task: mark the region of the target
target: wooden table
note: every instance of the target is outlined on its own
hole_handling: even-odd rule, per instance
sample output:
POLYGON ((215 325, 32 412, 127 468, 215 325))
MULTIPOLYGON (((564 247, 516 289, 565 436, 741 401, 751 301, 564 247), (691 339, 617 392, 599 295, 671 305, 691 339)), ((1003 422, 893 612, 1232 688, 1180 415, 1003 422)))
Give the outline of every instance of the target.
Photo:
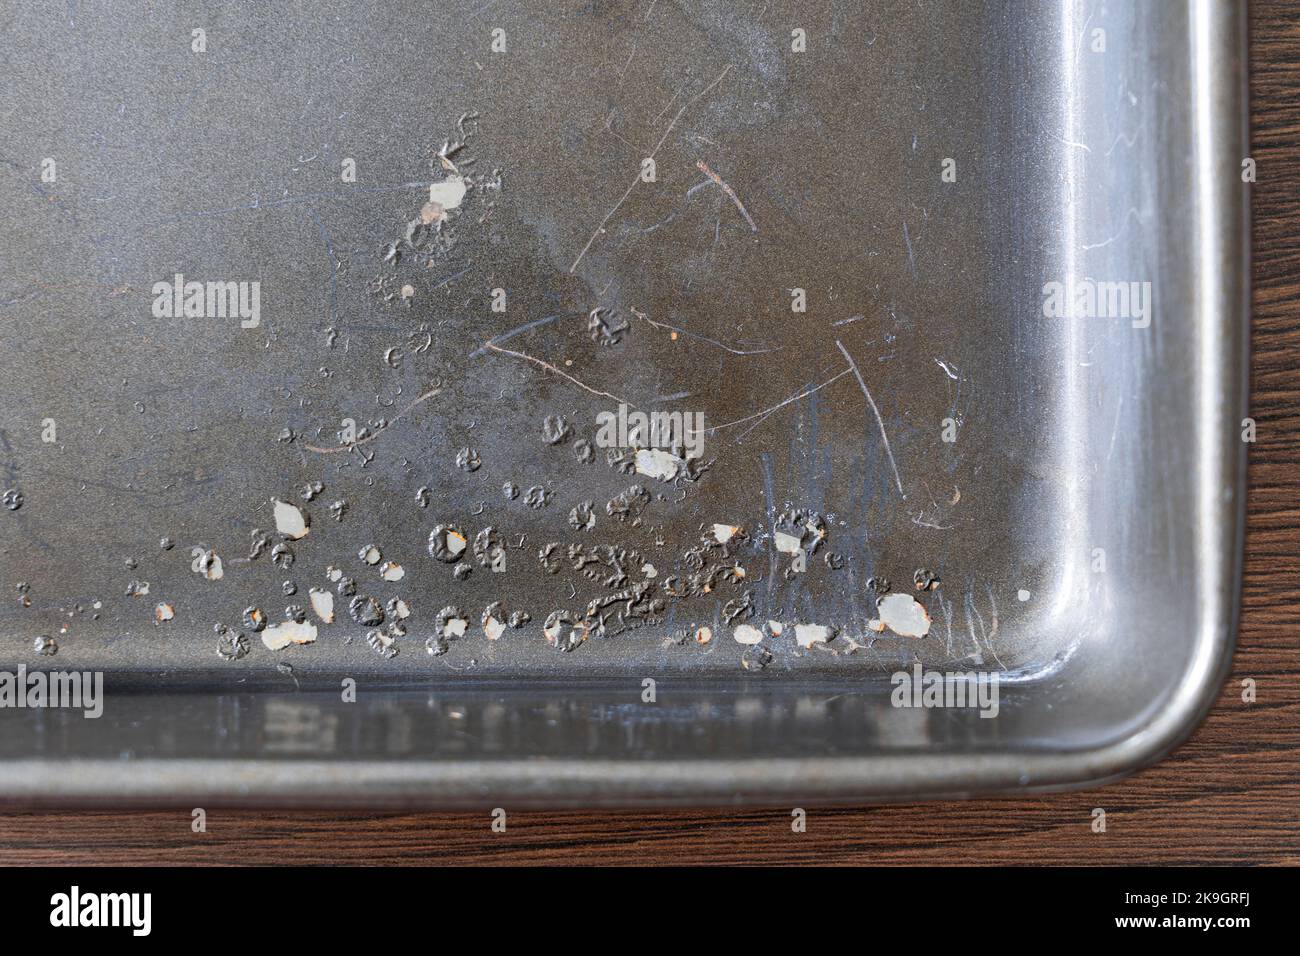
POLYGON ((1107 788, 1041 798, 812 811, 805 834, 793 834, 786 811, 512 812, 506 834, 493 834, 486 814, 434 813, 210 812, 206 834, 192 834, 188 812, 18 814, 0 815, 0 863, 124 864, 429 863, 874 863, 985 864, 1008 863, 1300 863, 1300 19, 1293 0, 1256 0, 1251 11, 1253 150, 1259 169, 1254 195, 1254 364, 1251 411, 1259 426, 1252 454, 1243 616, 1234 670, 1208 720, 1174 756, 1152 768, 1107 788), (1240 683, 1247 676, 1258 682, 1258 701, 1243 704, 1240 683), (1096 835, 1090 826, 1094 807, 1106 809, 1107 831, 1096 835))

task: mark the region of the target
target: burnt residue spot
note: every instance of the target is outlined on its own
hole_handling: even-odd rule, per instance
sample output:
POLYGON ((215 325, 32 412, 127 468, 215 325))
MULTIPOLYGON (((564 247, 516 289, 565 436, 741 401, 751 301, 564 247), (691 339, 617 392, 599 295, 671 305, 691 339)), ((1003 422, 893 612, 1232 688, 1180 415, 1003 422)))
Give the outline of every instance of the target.
POLYGON ((540 549, 537 555, 539 563, 546 573, 554 575, 560 570, 563 555, 559 542, 549 542, 540 549))
POLYGON ((587 324, 587 330, 591 340, 604 347, 609 347, 620 343, 622 333, 628 330, 630 326, 626 319, 621 316, 614 310, 603 307, 597 307, 589 313, 587 324))
POLYGON ((606 449, 606 463, 612 469, 624 475, 633 475, 636 470, 636 459, 635 452, 630 450, 610 447, 606 449))
POLYGON ((385 618, 384 608, 372 597, 364 595, 358 595, 349 602, 349 612, 354 621, 362 626, 373 627, 382 624, 385 618))
POLYGON ((746 590, 740 598, 733 598, 726 603, 723 608, 723 621, 728 624, 749 620, 754 614, 752 591, 746 590))
POLYGON ((482 460, 476 449, 467 446, 460 449, 456 456, 455 462, 457 467, 467 472, 475 472, 482 466, 482 460))
POLYGON ((440 524, 435 527, 429 536, 427 545, 429 554, 438 561, 449 564, 456 562, 464 551, 468 542, 465 532, 450 524, 440 524))
POLYGON ((442 608, 438 613, 435 620, 435 632, 426 641, 426 651, 433 656, 439 656, 449 650, 449 643, 464 636, 469 624, 469 617, 459 606, 449 605, 442 608))
POLYGON ((593 502, 589 500, 584 500, 574 507, 570 512, 568 521, 570 526, 573 530, 589 530, 594 527, 596 519, 593 502))
POLYGON ((213 627, 218 637, 218 644, 216 650, 217 655, 224 660, 233 661, 241 659, 247 655, 250 647, 248 638, 243 632, 234 630, 223 624, 218 624, 213 627))
POLYGON ((914 573, 913 578, 915 589, 921 591, 931 591, 937 589, 940 584, 940 577, 934 572, 925 568, 918 568, 914 573))
POLYGON ((251 542, 248 557, 250 561, 258 559, 271 544, 272 539, 269 534, 261 529, 253 529, 250 535, 251 542))
POLYGON ((566 610, 555 610, 548 616, 543 626, 543 633, 549 645, 562 652, 571 652, 584 643, 589 635, 581 620, 566 610))
POLYGON ((639 484, 634 484, 624 491, 607 502, 606 507, 606 513, 611 517, 617 518, 621 521, 629 521, 634 528, 640 525, 642 513, 652 500, 650 494, 644 486, 639 484))
POLYGON ((52 656, 58 653, 59 646, 56 640, 52 637, 45 635, 36 637, 33 643, 33 649, 38 655, 45 656, 52 656))
POLYGON ((502 559, 504 554, 500 535, 493 526, 487 526, 479 531, 474 538, 473 547, 473 553, 479 565, 483 567, 496 566, 502 559))
POLYGON ((551 415, 544 418, 542 431, 545 441, 551 445, 559 445, 569 440, 573 434, 573 429, 563 417, 558 415, 551 415))
POLYGON ((385 630, 374 629, 367 632, 366 637, 367 646, 384 660, 392 660, 399 652, 395 637, 385 630))

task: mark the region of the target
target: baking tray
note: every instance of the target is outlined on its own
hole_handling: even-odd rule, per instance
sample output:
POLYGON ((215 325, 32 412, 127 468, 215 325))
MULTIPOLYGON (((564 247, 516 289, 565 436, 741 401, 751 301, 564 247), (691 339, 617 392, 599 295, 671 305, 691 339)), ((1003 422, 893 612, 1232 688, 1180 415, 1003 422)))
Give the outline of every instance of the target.
POLYGON ((0 378, 0 576, 4 671, 102 673, 101 716, 66 707, 0 706, 0 798, 12 804, 561 805, 881 800, 1067 787, 1110 779, 1163 756, 1198 723, 1222 682, 1234 639, 1241 548, 1248 341, 1245 8, 1239 3, 955 3, 509 2, 32 6, 12 10, 4 37, 6 80, 0 378), (634 413, 681 413, 676 436, 637 432, 634 413), (907 698, 936 673, 973 697, 907 698))

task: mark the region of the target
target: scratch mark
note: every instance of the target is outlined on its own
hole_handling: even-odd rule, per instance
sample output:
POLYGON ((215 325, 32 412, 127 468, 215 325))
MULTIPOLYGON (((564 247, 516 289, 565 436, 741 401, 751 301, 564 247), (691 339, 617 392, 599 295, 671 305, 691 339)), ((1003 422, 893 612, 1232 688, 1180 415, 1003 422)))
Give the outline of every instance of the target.
MULTIPOLYGON (((680 108, 668 125, 655 147, 647 157, 653 160, 684 113, 719 84, 733 68, 729 63, 713 82, 680 108)), ((641 178, 639 172, 622 196, 601 221, 569 269, 569 273, 573 274, 595 241, 604 231, 606 225, 635 189, 641 178)))
POLYGON ((636 309, 631 309, 632 313, 652 326, 696 339, 715 346, 735 355, 744 356, 762 354, 783 350, 784 346, 779 346, 748 350, 736 349, 721 342, 698 334, 685 329, 650 319, 647 315, 636 309))
POLYGON ((213 217, 248 211, 258 211, 318 201, 353 201, 362 197, 412 190, 427 190, 428 182, 409 182, 395 185, 356 189, 352 192, 319 192, 290 196, 274 200, 263 201, 256 197, 252 202, 240 205, 194 211, 183 211, 177 214, 146 223, 146 225, 166 225, 187 219, 213 217))
POLYGON ((631 51, 626 62, 618 74, 619 80, 617 88, 621 90, 625 78, 626 72, 637 50, 639 40, 634 40, 631 51))
POLYGON ((1124 142, 1125 146, 1130 149, 1135 145, 1140 131, 1132 134, 1126 134, 1122 133, 1118 134, 1112 143, 1111 147, 1106 151, 1105 156, 1109 157, 1117 147, 1121 141, 1124 142))
POLYGON ((703 429, 687 430, 690 434, 711 433, 751 421, 768 415, 790 404, 816 392, 849 374, 852 369, 846 369, 821 383, 790 397, 779 403, 754 414, 729 422, 703 429))
POLYGON ((491 341, 471 354, 471 358, 478 357, 488 351, 490 344, 499 344, 527 331, 551 323, 558 319, 559 315, 551 315, 524 324, 495 337, 491 341))
POLYGON ((560 369, 545 361, 524 353, 502 348, 490 341, 484 343, 483 348, 509 356, 525 360, 557 375, 571 382, 590 394, 611 399, 634 409, 638 406, 611 393, 592 388, 560 369))
POLYGON ((906 500, 906 497, 882 418, 871 394, 856 364, 847 350, 840 341, 836 339, 836 344, 846 359, 860 386, 877 421, 885 450, 890 462, 900 496, 906 500))
POLYGON ((909 269, 914 278, 917 276, 917 272, 914 259, 913 247, 910 238, 910 234, 905 219, 902 224, 908 259, 909 269))
POLYGON ((753 232, 758 233, 758 227, 733 189, 714 172, 708 166, 704 161, 700 160, 696 164, 697 168, 712 180, 733 202, 750 227, 753 232))
POLYGON ((1103 241, 1095 243, 1081 245, 1080 250, 1087 251, 1108 246, 1121 237, 1128 229, 1132 220, 1136 219, 1140 228, 1142 224, 1142 217, 1136 207, 1131 207, 1127 210, 1123 223, 1118 231, 1103 241))
POLYGON ((631 142, 614 130, 611 124, 613 119, 617 112, 617 107, 614 107, 607 116, 604 123, 604 129, 629 148, 635 152, 635 147, 631 142))
POLYGON ((363 438, 353 442, 331 447, 325 447, 308 444, 301 446, 307 450, 321 454, 332 454, 349 451, 356 447, 367 444, 379 437, 417 406, 441 392, 441 387, 437 386, 428 390, 413 400, 400 411, 382 428, 363 438))

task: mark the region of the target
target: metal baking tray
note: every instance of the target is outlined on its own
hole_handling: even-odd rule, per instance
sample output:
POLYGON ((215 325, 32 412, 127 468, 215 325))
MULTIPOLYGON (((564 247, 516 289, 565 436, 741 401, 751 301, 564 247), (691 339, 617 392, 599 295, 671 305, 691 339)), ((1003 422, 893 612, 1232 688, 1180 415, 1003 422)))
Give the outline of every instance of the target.
POLYGON ((1106 781, 1164 756, 1202 717, 1226 673, 1235 632, 1242 528, 1248 335, 1245 8, 1240 3, 593 2, 345 3, 300 5, 29 5, 14 10, 3 41, 10 100, 1 118, 6 195, 0 283, 1 667, 0 799, 12 804, 560 805, 886 800, 1067 787, 1106 781), (34 674, 102 674, 99 716, 32 696, 34 674))

